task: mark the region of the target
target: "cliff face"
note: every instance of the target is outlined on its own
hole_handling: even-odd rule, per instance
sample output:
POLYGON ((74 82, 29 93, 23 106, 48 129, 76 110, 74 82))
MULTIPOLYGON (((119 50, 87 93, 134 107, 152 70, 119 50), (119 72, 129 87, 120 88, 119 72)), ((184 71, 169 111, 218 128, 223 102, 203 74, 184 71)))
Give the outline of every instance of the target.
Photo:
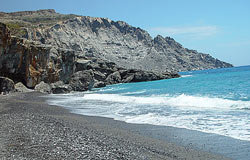
MULTIPOLYGON (((39 43, 25 39, 11 36, 10 32, 6 25, 0 22, 0 76, 11 78, 15 83, 20 82, 31 88, 40 89, 44 90, 46 87, 46 92, 61 93, 73 91, 84 91, 94 87, 103 87, 108 84, 124 83, 135 82, 164 79, 178 77, 178 74, 164 73, 157 73, 138 70, 129 70, 118 66, 114 63, 94 58, 86 57, 83 55, 77 55, 75 51, 61 48, 39 43), (43 82, 49 83, 47 85, 43 82)), ((4 92, 7 85, 5 85, 6 78, 2 78, 0 86, 4 88, 4 92)))
POLYGON ((166 37, 158 36, 153 39, 147 32, 139 28, 133 27, 124 22, 120 21, 116 22, 106 18, 96 18, 83 16, 69 15, 64 15, 57 13, 53 10, 39 10, 41 11, 9 13, 3 16, 2 20, 10 24, 10 18, 18 20, 19 25, 21 22, 26 23, 25 28, 25 33, 21 36, 27 39, 50 45, 57 49, 70 49, 75 51, 77 57, 85 56, 90 57, 94 57, 116 63, 120 67, 131 69, 137 69, 162 72, 169 71, 180 71, 204 69, 232 67, 232 65, 214 58, 207 54, 198 53, 197 51, 187 49, 170 37, 166 37), (27 23, 28 23, 34 27, 27 27, 27 23), (40 24, 36 22, 40 20, 40 24))
POLYGON ((135 82, 179 77, 179 75, 173 72, 180 71, 204 69, 227 67, 232 67, 232 65, 214 58, 207 54, 198 53, 197 51, 187 49, 170 37, 166 37, 158 36, 153 39, 147 32, 139 28, 133 27, 124 22, 120 21, 116 22, 106 18, 97 18, 73 15, 64 15, 57 13, 53 10, 41 10, 37 11, 30 11, 10 13, 6 13, 0 12, 0 76, 8 77, 17 82, 21 82, 32 89, 38 84, 43 81, 51 85, 45 85, 41 83, 38 88, 45 86, 52 89, 55 93, 66 92, 73 90, 81 91, 86 90, 92 87, 102 87, 108 84, 135 82))
POLYGON ((59 80, 65 81, 69 81, 70 78, 74 71, 75 56, 72 51, 62 50, 56 50, 47 45, 37 44, 35 42, 20 38, 11 36, 10 32, 5 24, 0 23, 0 76, 8 77, 16 82, 20 82, 24 83, 27 87, 34 88, 39 82, 44 81, 50 83, 55 82, 59 80))
POLYGON ((128 68, 133 68, 151 71, 157 71, 161 72, 170 71, 180 71, 193 70, 217 68, 232 67, 232 65, 214 58, 207 54, 198 53, 197 51, 187 49, 183 47, 173 39, 169 37, 163 38, 162 36, 158 36, 152 39, 148 33, 142 29, 133 27, 121 21, 115 22, 111 20, 104 18, 81 17, 77 17, 58 24, 52 27, 36 33, 36 39, 32 39, 60 48, 76 50, 78 56, 84 55, 85 56, 101 58, 115 63, 121 67, 128 68))
POLYGON ((0 75, 2 76, 6 76, 16 81, 20 81, 27 84, 28 86, 32 87, 39 81, 41 81, 45 75, 43 75, 44 71, 46 68, 49 52, 44 48, 36 46, 36 47, 30 43, 23 39, 20 39, 15 37, 11 37, 6 25, 0 23, 0 71, 1 71, 0 75))

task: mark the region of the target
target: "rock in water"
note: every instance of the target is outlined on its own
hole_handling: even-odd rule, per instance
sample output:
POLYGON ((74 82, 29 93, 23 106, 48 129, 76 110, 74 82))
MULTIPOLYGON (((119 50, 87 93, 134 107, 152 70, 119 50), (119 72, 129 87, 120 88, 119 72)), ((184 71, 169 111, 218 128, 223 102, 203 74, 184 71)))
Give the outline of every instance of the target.
POLYGON ((14 91, 14 83, 11 79, 4 77, 0 77, 0 93, 3 94, 7 94, 14 91))
POLYGON ((96 81, 93 86, 93 88, 99 88, 107 86, 106 85, 106 83, 102 81, 96 81))

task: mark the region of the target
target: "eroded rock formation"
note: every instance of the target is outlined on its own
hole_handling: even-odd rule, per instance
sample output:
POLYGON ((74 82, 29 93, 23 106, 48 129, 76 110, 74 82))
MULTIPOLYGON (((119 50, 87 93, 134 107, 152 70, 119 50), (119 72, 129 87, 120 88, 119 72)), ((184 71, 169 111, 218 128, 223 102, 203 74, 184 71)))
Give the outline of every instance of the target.
POLYGON ((109 84, 123 83, 147 81, 171 78, 178 77, 178 74, 164 73, 158 73, 133 69, 127 69, 119 67, 115 63, 96 58, 77 55, 76 51, 62 48, 56 48, 52 46, 39 43, 25 39, 11 36, 9 31, 5 24, 0 23, 0 76, 9 77, 16 83, 21 82, 30 88, 35 88, 35 90, 50 93, 66 93, 72 91, 85 91, 90 89, 93 87, 103 87, 109 84))
POLYGON ((11 30, 15 35, 44 44, 49 44, 57 50, 59 48, 63 49, 74 50, 77 57, 85 56, 88 57, 93 57, 116 63, 120 67, 128 69, 137 69, 149 71, 165 72, 194 70, 205 69, 232 67, 232 65, 214 58, 207 54, 200 53, 194 50, 187 49, 170 37, 163 37, 159 35, 153 39, 145 30, 132 26, 122 21, 113 21, 107 18, 100 18, 84 16, 71 15, 66 15, 57 13, 53 10, 38 10, 38 11, 6 13, 1 13, 2 17, 0 20, 12 28, 11 30))

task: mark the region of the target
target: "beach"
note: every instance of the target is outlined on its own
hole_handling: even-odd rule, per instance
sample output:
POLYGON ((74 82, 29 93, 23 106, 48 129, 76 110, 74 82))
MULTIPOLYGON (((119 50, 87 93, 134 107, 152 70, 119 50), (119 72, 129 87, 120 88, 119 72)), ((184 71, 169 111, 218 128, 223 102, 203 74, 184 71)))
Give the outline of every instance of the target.
POLYGON ((181 143, 177 144, 158 138, 159 132, 153 136, 149 134, 154 134, 153 129, 150 125, 142 125, 130 124, 108 118, 85 116, 74 114, 63 108, 58 106, 52 106, 47 104, 45 95, 37 92, 31 92, 29 93, 15 93, 5 96, 0 96, 0 144, 0 159, 88 159, 169 159, 216 160, 228 159, 218 155, 197 150, 195 146, 187 146, 183 147, 181 143), (143 132, 147 130, 151 132, 143 132))

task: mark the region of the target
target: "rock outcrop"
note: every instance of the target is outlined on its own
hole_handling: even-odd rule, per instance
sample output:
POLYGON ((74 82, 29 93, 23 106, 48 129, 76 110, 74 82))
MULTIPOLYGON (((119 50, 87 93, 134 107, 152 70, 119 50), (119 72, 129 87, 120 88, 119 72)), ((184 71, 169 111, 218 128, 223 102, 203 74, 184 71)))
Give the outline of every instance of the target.
POLYGON ((0 94, 7 94, 14 91, 14 83, 11 79, 4 77, 0 77, 0 94))
POLYGON ((87 70, 83 71, 79 71, 73 74, 69 83, 73 90, 76 91, 84 91, 89 90, 93 88, 94 82, 93 74, 92 70, 87 70))
POLYGON ((9 32, 5 24, 0 23, 0 75, 10 78, 16 82, 21 82, 25 84, 29 87, 33 87, 48 76, 45 71, 48 63, 49 57, 49 49, 40 45, 36 45, 26 40, 15 37, 11 37, 9 32))
POLYGON ((72 87, 68 84, 66 84, 62 81, 58 81, 56 82, 51 84, 51 87, 52 93, 57 94, 63 93, 67 93, 72 91, 72 87))
POLYGON ((97 18, 73 15, 64 15, 57 13, 53 10, 40 10, 38 11, 30 11, 10 13, 0 13, 0 75, 12 79, 15 83, 22 82, 25 86, 50 93, 66 93, 72 91, 84 91, 96 87, 103 87, 110 84, 148 81, 180 77, 176 72, 180 71, 204 69, 227 67, 233 66, 214 58, 207 54, 198 53, 197 51, 187 49, 170 37, 166 37, 158 36, 153 39, 147 32, 139 28, 133 27, 124 22, 120 21, 116 22, 106 18, 97 18), (49 88, 43 91, 42 87, 49 88))
POLYGON ((149 71, 133 70, 129 70, 118 66, 114 63, 103 60, 97 58, 87 57, 83 55, 79 56, 74 50, 53 47, 49 45, 37 43, 21 38, 11 36, 6 24, 0 23, 0 76, 4 76, 14 80, 14 82, 19 84, 16 91, 21 91, 24 87, 20 85, 21 83, 28 87, 37 91, 48 93, 66 93, 72 91, 85 91, 95 87, 103 87, 110 84, 135 82, 152 80, 156 80, 177 77, 177 74, 170 74, 167 76, 161 73, 157 74, 149 71))
POLYGON ((39 92, 46 93, 51 93, 52 91, 52 89, 50 85, 42 81, 40 83, 35 86, 34 90, 39 92))
MULTIPOLYGON (((17 19, 19 22, 28 23, 32 26, 37 25, 35 20, 40 19, 40 24, 35 29, 29 28, 25 31, 26 33, 23 37, 30 40, 36 41, 43 44, 49 44, 54 47, 57 48, 74 50, 77 57, 85 56, 89 57, 93 57, 115 63, 120 67, 128 69, 137 69, 149 71, 165 72, 168 71, 181 71, 205 69, 232 67, 232 65, 214 58, 207 54, 199 53, 197 51, 186 49, 172 38, 159 36, 152 38, 145 30, 131 26, 125 22, 119 21, 113 21, 107 18, 98 18, 85 16, 69 15, 65 15, 57 13, 53 10, 38 10, 40 11, 25 12, 9 13, 5 13, 2 20, 9 23, 13 22, 8 19, 17 19), (45 19, 51 23, 46 23, 42 20, 45 19), (15 16, 22 14, 22 18, 15 16)), ((22 25, 25 29, 27 25, 22 25)))

